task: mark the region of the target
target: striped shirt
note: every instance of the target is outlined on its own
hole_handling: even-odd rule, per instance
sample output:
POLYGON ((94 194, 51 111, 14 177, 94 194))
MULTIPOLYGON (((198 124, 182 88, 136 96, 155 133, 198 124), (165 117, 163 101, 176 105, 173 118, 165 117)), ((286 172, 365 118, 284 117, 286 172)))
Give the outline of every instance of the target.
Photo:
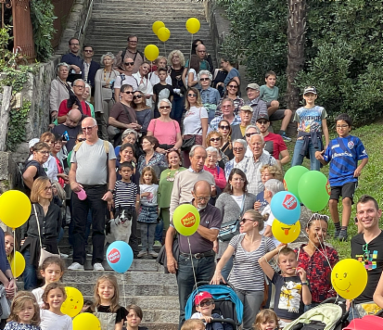
POLYGON ((261 242, 259 246, 256 250, 249 252, 244 250, 241 243, 245 236, 245 234, 240 234, 233 237, 230 242, 229 245, 234 248, 235 252, 233 267, 228 279, 231 285, 236 289, 250 291, 264 291, 264 273, 259 264, 258 260, 267 253, 275 249, 275 245, 270 238, 262 236, 261 242))
POLYGON ((129 207, 127 206, 133 207, 135 206, 136 198, 138 193, 138 189, 136 184, 132 182, 128 183, 123 182, 120 180, 116 182, 115 186, 114 199, 115 206, 116 208, 121 207, 129 207))

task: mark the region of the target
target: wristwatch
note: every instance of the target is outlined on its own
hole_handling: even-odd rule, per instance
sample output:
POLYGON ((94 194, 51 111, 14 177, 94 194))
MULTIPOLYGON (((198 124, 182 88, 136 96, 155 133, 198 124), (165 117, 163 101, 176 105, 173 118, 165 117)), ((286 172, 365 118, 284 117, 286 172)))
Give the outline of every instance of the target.
POLYGON ((308 284, 307 280, 306 282, 301 282, 301 285, 308 285, 308 284))
POLYGON ((110 192, 113 194, 115 192, 113 191, 115 190, 111 189, 106 190, 110 192))

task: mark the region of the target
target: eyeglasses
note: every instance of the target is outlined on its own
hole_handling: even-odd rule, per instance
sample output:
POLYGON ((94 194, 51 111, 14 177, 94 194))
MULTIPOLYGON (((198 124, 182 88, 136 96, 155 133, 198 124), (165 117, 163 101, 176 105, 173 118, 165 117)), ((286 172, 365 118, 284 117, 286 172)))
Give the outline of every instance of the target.
POLYGON ((246 133, 245 136, 247 137, 251 137, 251 136, 259 133, 256 132, 252 132, 254 133, 246 133))
POLYGON ((267 123, 267 121, 265 120, 258 120, 260 121, 256 121, 261 125, 266 125, 267 123))
POLYGON ((86 138, 78 138, 77 140, 78 142, 82 142, 86 141, 86 138))
POLYGON ((240 152, 244 150, 244 148, 238 147, 240 148, 235 148, 234 146, 233 150, 237 152, 240 152))
POLYGON ((125 91, 127 92, 122 92, 129 95, 130 94, 134 94, 134 92, 132 91, 125 91))
POLYGON ((39 153, 44 154, 46 154, 44 155, 51 153, 48 151, 38 151, 39 153))
POLYGON ((215 303, 214 302, 214 301, 209 300, 207 301, 203 301, 199 304, 196 306, 199 307, 209 306, 215 303))
POLYGON ((244 224, 248 221, 255 221, 251 219, 242 218, 240 221, 240 223, 243 223, 244 224))
POLYGON ((84 127, 80 128, 84 131, 89 130, 90 131, 96 126, 98 125, 93 125, 95 126, 84 127))
POLYGON ((88 53, 92 53, 94 51, 92 50, 84 50, 84 52, 88 53))
POLYGON ((208 141, 213 142, 217 142, 221 140, 221 137, 216 137, 218 138, 210 138, 210 140, 208 141))
POLYGON ((141 99, 142 97, 142 95, 134 95, 133 99, 141 99))
POLYGON ((226 129, 229 130, 230 128, 230 126, 222 125, 218 127, 221 129, 224 130, 226 129))
POLYGON ((188 94, 188 97, 196 97, 198 95, 194 94, 188 94))
POLYGON ((170 106, 160 106, 159 109, 170 109, 170 106))
POLYGON ((82 89, 86 88, 84 87, 86 86, 79 85, 74 85, 72 86, 82 89))
POLYGON ((54 187, 50 186, 49 187, 45 187, 44 190, 45 191, 53 190, 51 189, 54 187))
POLYGON ((125 62, 124 64, 127 66, 134 66, 134 62, 125 62))
POLYGON ((208 81, 211 79, 207 78, 200 78, 200 81, 208 81))
POLYGON ((201 197, 197 197, 196 195, 195 199, 198 201, 206 201, 210 200, 211 197, 209 196, 201 197))
POLYGON ((236 85, 228 85, 229 88, 238 88, 238 86, 236 85))
POLYGON ((344 125, 337 125, 336 128, 346 128, 350 126, 346 124, 344 125))

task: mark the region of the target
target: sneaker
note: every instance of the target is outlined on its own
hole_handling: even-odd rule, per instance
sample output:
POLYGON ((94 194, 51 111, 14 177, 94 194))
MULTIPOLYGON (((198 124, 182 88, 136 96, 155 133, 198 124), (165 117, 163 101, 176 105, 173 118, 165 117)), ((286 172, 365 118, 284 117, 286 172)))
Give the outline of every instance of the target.
POLYGON ((293 140, 285 134, 283 134, 281 135, 284 141, 286 142, 290 142, 293 140))
POLYGON ((158 257, 158 253, 154 251, 149 251, 149 253, 148 254, 154 258, 157 258, 158 257))
POLYGON ((160 241, 156 240, 153 245, 155 247, 162 247, 162 245, 160 241))
POLYGON ((70 256, 68 254, 60 253, 60 257, 64 259, 68 258, 70 256))
POLYGON ((340 230, 339 236, 338 237, 339 241, 347 241, 348 236, 347 234, 347 230, 340 230))
POLYGON ((84 266, 82 265, 77 262, 73 262, 68 268, 68 270, 82 270, 82 271, 84 270, 84 266))
POLYGON ((93 270, 96 271, 104 271, 104 268, 101 263, 95 263, 93 266, 93 270))
POLYGON ((92 257, 92 253, 86 253, 87 258, 88 257, 92 257))
POLYGON ((140 258, 147 255, 147 251, 140 251, 137 256, 137 258, 140 258))
POLYGON ((339 235, 341 231, 340 228, 339 230, 335 230, 334 235, 334 239, 338 239, 339 235))

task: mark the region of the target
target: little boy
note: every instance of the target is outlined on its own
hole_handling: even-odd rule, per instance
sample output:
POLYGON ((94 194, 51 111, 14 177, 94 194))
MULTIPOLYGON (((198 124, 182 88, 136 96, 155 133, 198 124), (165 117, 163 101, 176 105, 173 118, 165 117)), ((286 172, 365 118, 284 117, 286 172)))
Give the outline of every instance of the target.
POLYGON ((167 70, 164 68, 159 68, 158 71, 158 76, 160 80, 160 82, 154 85, 153 90, 153 95, 152 97, 155 104, 154 113, 154 118, 156 118, 160 117, 160 114, 158 110, 158 101, 162 99, 169 99, 172 103, 174 93, 172 85, 169 85, 166 81, 167 75, 167 70))
POLYGON ((280 132, 279 133, 286 142, 290 142, 291 138, 286 135, 286 130, 292 116, 292 111, 289 109, 279 109, 279 104, 278 100, 279 94, 279 88, 275 86, 277 78, 275 71, 268 71, 265 76, 265 85, 260 86, 260 98, 265 101, 267 106, 267 110, 270 122, 275 121, 282 120, 280 132))
POLYGON ((312 297, 309 289, 305 270, 301 268, 297 268, 297 257, 296 253, 285 245, 281 244, 275 249, 259 259, 259 263, 265 274, 275 286, 275 293, 274 310, 280 320, 280 325, 282 328, 303 314, 304 310, 304 305, 311 305, 312 297), (268 262, 276 255, 278 255, 278 265, 281 270, 281 275, 275 272, 268 262))
POLYGON ((298 138, 294 150, 291 166, 301 165, 305 156, 310 159, 310 170, 320 170, 320 162, 315 157, 315 152, 323 150, 322 133, 324 134, 326 143, 325 145, 326 149, 329 142, 329 135, 327 125, 327 111, 322 107, 315 105, 315 101, 317 98, 317 91, 315 87, 311 86, 304 89, 303 97, 307 104, 297 110, 294 117, 294 121, 298 123, 298 138))
POLYGON ((206 330, 232 330, 232 326, 226 323, 225 322, 225 326, 219 322, 215 322, 210 324, 211 319, 224 318, 220 314, 216 313, 212 313, 215 308, 214 300, 212 296, 209 292, 203 291, 195 295, 195 300, 194 302, 197 312, 192 315, 190 319, 199 319, 203 320, 206 324, 206 330))
POLYGON ((351 212, 351 207, 353 203, 353 196, 362 170, 369 160, 363 144, 359 138, 348 134, 351 130, 352 122, 350 117, 346 114, 340 114, 335 121, 338 138, 331 140, 325 151, 321 152, 317 151, 315 154, 316 159, 320 161, 323 165, 327 165, 330 161, 329 181, 331 188, 331 193, 329 203, 329 208, 335 227, 335 233, 334 238, 343 241, 347 239, 347 228, 350 220, 351 212), (339 221, 338 202, 341 195, 343 208, 342 217, 342 225, 339 221), (359 167, 357 161, 361 161, 359 167))

